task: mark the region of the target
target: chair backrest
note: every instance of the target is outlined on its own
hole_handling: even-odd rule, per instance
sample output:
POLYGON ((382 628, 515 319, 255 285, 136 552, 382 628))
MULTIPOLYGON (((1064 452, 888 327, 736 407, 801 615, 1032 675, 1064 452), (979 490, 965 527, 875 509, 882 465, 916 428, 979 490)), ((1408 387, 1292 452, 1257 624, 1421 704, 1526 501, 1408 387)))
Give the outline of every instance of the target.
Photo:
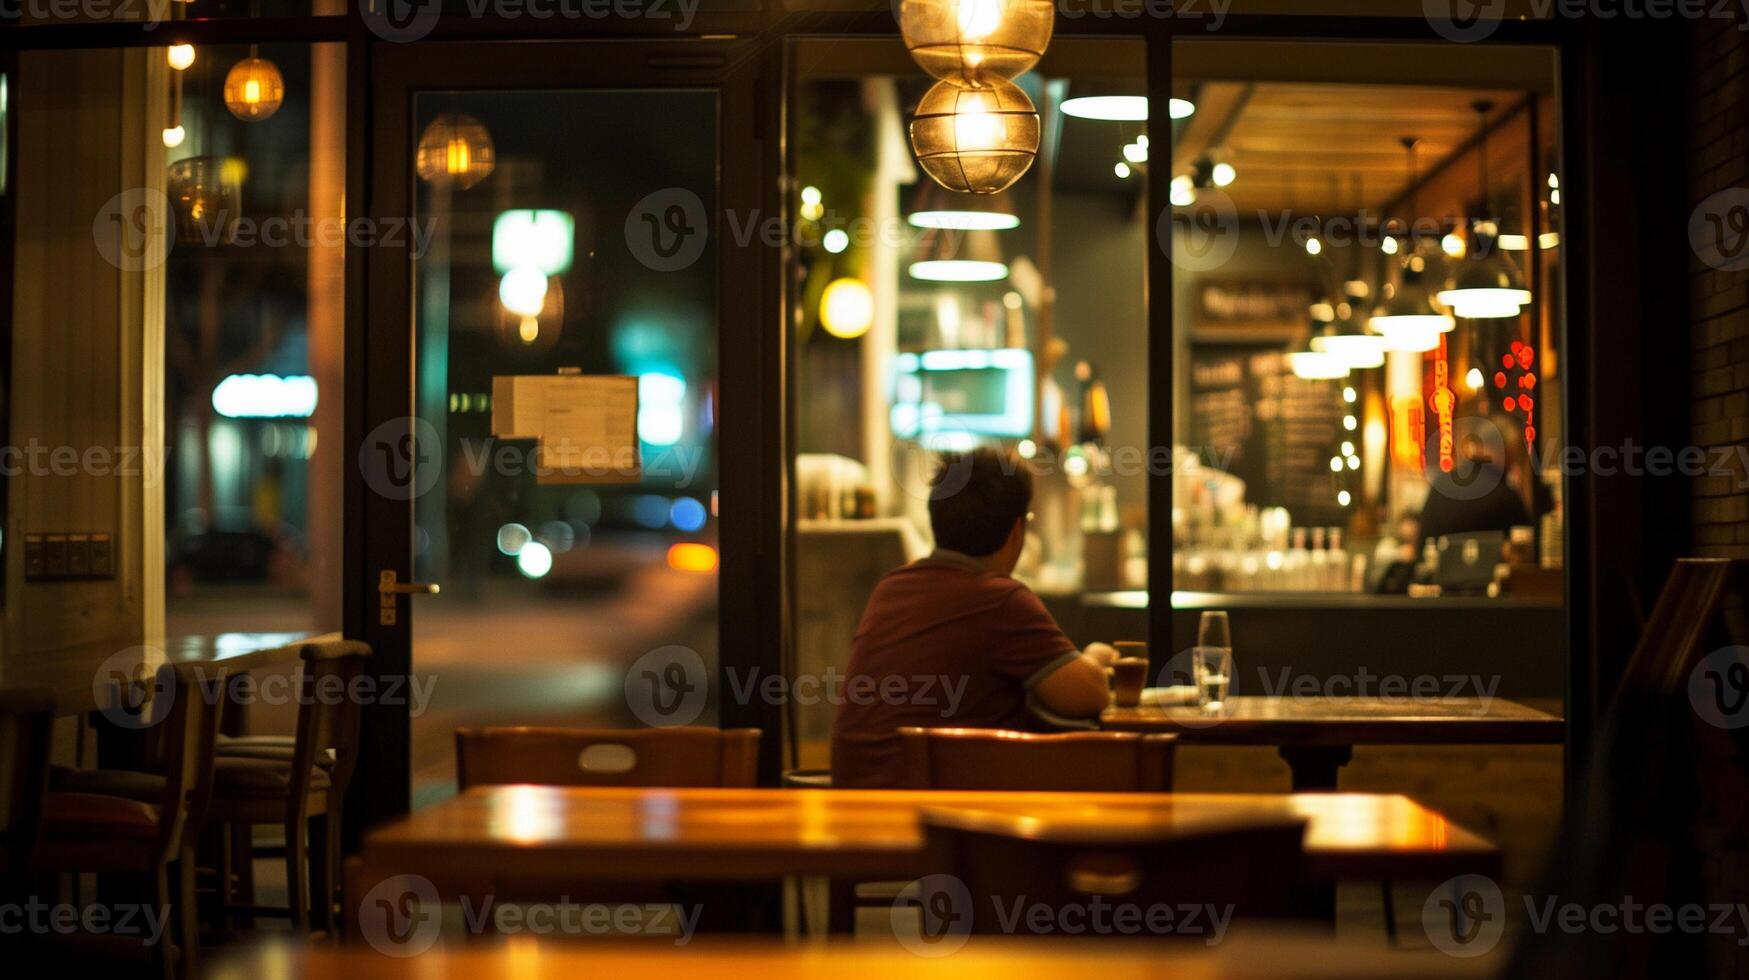
POLYGON ((750 787, 755 785, 760 730, 751 728, 723 729, 691 726, 660 729, 580 729, 545 727, 462 728, 456 731, 458 785, 461 790, 480 785, 523 783, 572 786, 605 786, 750 787))
POLYGON ((1709 636, 1730 620, 1743 617, 1743 594, 1749 587, 1749 562, 1724 559, 1688 559, 1678 559, 1666 580, 1628 664, 1617 692, 1664 694, 1683 691, 1696 660, 1710 652, 1709 636))
POLYGON ((332 798, 342 798, 354 771, 361 748, 359 737, 362 707, 357 681, 364 674, 366 663, 372 652, 368 644, 354 640, 332 640, 306 643, 300 651, 302 666, 299 681, 299 707, 293 755, 289 804, 301 807, 323 756, 332 754, 333 762, 328 768, 332 798))
POLYGON ((161 749, 166 796, 160 801, 162 815, 159 836, 161 853, 173 855, 184 846, 192 845, 204 822, 213 791, 215 750, 224 699, 210 696, 210 691, 226 691, 230 672, 210 664, 200 666, 164 664, 158 668, 152 718, 161 749), (172 697, 167 708, 159 708, 156 700, 166 692, 172 697), (216 687, 203 683, 206 678, 218 681, 216 687))
POLYGON ((988 729, 908 727, 899 729, 906 756, 908 786, 917 789, 1110 792, 1167 791, 1171 786, 1176 735, 1099 732, 1040 734, 988 729))
POLYGON ((945 855, 950 875, 922 878, 917 887, 965 889, 956 895, 917 894, 926 935, 954 925, 941 919, 964 916, 957 928, 979 934, 1060 934, 1082 928, 1092 933, 1103 920, 1112 936, 1171 935, 1212 943, 1215 922, 1292 916, 1303 880, 1304 820, 1283 820, 1179 833, 1111 834, 1091 844, 1033 839, 1005 833, 928 825, 926 829, 931 853, 945 855), (1190 905, 1199 911, 1186 918, 1190 905))
POLYGON ((49 774, 55 699, 49 690, 36 688, 0 689, 0 878, 20 874, 28 862, 40 828, 42 804, 49 774))

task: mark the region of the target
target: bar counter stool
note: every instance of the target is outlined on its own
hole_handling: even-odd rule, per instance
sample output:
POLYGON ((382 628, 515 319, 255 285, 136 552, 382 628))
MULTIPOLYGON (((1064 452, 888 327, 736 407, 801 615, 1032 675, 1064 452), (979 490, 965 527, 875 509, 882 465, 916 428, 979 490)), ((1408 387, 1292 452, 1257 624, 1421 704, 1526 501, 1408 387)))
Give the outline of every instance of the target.
POLYGON ((68 774, 44 796, 41 833, 29 866, 32 873, 51 874, 107 873, 139 875, 149 883, 150 902, 175 914, 178 925, 153 950, 162 976, 193 975, 199 942, 195 886, 195 847, 199 827, 212 794, 214 747, 222 706, 207 699, 194 667, 163 665, 155 673, 149 710, 149 739, 161 770, 158 774, 84 769, 68 774), (94 791, 108 785, 126 791, 114 793, 94 791))
POLYGON ((362 675, 371 650, 367 644, 347 639, 306 644, 301 652, 297 732, 288 743, 269 736, 227 741, 216 760, 213 798, 207 823, 222 828, 228 840, 221 853, 237 864, 236 889, 230 867, 219 869, 221 903, 226 911, 287 915, 300 932, 310 928, 313 907, 316 927, 332 935, 337 922, 340 824, 344 798, 358 759, 361 706, 354 694, 356 679, 362 675), (254 906, 252 833, 254 825, 279 824, 283 827, 288 909, 254 906))

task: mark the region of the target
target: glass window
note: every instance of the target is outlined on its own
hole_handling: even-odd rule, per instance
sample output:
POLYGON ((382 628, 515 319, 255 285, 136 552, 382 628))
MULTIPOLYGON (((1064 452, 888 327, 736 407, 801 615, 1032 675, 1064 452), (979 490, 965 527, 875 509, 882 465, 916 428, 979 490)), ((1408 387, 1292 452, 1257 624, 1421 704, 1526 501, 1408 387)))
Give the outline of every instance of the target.
MULTIPOLYGON (((868 594, 882 574, 930 550, 929 482, 938 452, 986 446, 1003 451, 1034 473, 1033 517, 1017 575, 1037 592, 1078 643, 1084 598, 1147 587, 1147 331, 1144 277, 1150 238, 1143 181, 1148 163, 1143 43, 1057 38, 1037 67, 1016 80, 1040 119, 1038 152, 1023 176, 997 194, 977 195, 948 190, 921 167, 907 131, 933 81, 912 63, 896 39, 799 43, 793 248, 797 419, 797 672, 815 678, 843 668, 868 594)), ((833 705, 802 706, 797 720, 801 765, 823 765, 833 705)))

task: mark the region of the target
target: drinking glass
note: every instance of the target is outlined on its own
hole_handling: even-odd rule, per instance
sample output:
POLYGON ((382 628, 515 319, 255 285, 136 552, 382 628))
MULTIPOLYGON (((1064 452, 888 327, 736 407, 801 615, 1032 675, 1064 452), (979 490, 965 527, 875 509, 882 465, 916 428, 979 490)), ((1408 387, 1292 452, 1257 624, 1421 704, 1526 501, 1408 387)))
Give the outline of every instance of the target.
POLYGON ((1224 707, 1232 671, 1232 648, 1229 619, 1226 611, 1205 611, 1200 617, 1198 643, 1193 652, 1193 671, 1198 703, 1207 711, 1221 711, 1224 707))

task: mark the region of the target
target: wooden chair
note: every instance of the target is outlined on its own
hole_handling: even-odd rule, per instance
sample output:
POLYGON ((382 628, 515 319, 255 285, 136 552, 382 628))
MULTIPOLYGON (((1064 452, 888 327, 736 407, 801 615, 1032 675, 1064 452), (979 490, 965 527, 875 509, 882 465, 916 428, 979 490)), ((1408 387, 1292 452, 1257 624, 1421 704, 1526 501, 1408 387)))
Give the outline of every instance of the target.
POLYGON ((150 710, 153 742, 161 754, 160 774, 126 773, 127 781, 143 798, 55 787, 44 796, 42 830, 29 868, 35 873, 89 873, 136 874, 148 880, 150 898, 158 907, 172 909, 177 919, 174 944, 168 933, 153 951, 162 975, 193 975, 198 946, 198 922, 195 887, 195 847, 199 827, 212 796, 213 754, 222 705, 208 700, 194 668, 166 664, 157 671, 150 710))
POLYGON ((343 802, 360 753, 359 729, 362 706, 355 697, 334 695, 352 691, 372 652, 367 644, 347 639, 306 644, 301 652, 297 729, 289 753, 272 744, 252 753, 225 752, 217 760, 209 824, 224 828, 230 844, 222 850, 240 869, 234 891, 228 867, 220 870, 221 903, 227 911, 240 906, 249 913, 287 914, 298 931, 309 929, 313 909, 317 927, 331 935, 336 928, 340 869, 339 844, 343 802), (283 826, 288 909, 265 909, 254 905, 252 874, 252 827, 276 823, 283 826))
MULTIPOLYGON (((1147 911, 1161 906, 1173 910, 1176 922, 1184 906, 1201 906, 1200 928, 1213 926, 1206 909, 1218 909, 1235 921, 1287 917, 1294 912, 1296 889, 1302 881, 1304 821, 1295 820, 1169 833, 1110 827, 1054 827, 1023 819, 989 821, 987 814, 929 811, 924 818, 930 848, 946 857, 948 878, 923 878, 918 888, 934 888, 955 880, 965 891, 951 896, 924 894, 910 896, 922 907, 927 931, 955 926, 944 918, 967 917, 959 929, 974 934, 1063 934, 1063 923, 1091 927, 1090 908, 1133 906, 1138 927, 1147 922, 1147 911), (1052 911, 1040 923, 1035 907, 1052 911)), ((1185 933, 1184 938, 1209 941, 1211 934, 1185 933)), ((1118 921, 1110 910, 1105 921, 1118 921)))
MULTIPOLYGON (((908 787, 918 789, 1096 792, 1162 792, 1170 790, 1177 735, 1098 732, 1039 734, 993 729, 904 727, 899 730, 906 758, 908 787)), ((834 881, 829 892, 828 930, 835 933, 852 933, 856 908, 890 906, 903 887, 901 883, 834 881)))
POLYGON ((569 786, 682 787, 753 787, 756 783, 758 746, 761 734, 758 729, 722 729, 692 726, 661 729, 578 729, 547 727, 462 728, 456 731, 457 784, 462 791, 478 785, 531 784, 569 786))
MULTIPOLYGON (((0 689, 0 882, 12 883, 23 878, 38 838, 49 770, 55 702, 52 693, 41 688, 0 689)), ((0 889, 0 896, 11 892, 11 887, 0 889)))
POLYGON ((1037 734, 991 729, 901 727, 910 788, 931 789, 1091 792, 1166 792, 1171 787, 1176 735, 1097 732, 1037 734))

